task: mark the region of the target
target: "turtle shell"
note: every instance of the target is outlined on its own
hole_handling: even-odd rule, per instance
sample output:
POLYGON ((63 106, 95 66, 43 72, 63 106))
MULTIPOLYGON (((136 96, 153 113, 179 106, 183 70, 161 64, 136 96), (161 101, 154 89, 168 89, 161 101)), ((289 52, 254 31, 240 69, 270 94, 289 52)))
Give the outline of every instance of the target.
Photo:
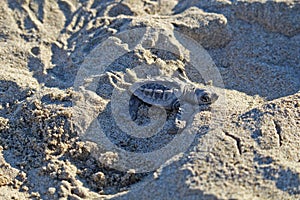
POLYGON ((142 101, 148 104, 162 107, 173 110, 174 109, 178 109, 180 105, 179 104, 179 98, 181 94, 181 84, 183 84, 183 82, 177 82, 181 80, 176 80, 168 78, 161 78, 159 79, 144 79, 138 82, 135 82, 129 89, 132 94, 142 101))

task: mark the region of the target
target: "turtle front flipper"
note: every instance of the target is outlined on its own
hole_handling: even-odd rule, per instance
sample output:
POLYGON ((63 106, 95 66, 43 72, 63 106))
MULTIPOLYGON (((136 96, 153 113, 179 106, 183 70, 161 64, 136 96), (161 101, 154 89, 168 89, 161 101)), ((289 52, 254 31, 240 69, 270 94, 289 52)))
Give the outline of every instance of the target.
POLYGON ((184 110, 181 106, 178 110, 178 111, 175 118, 175 127, 179 129, 180 130, 184 128, 185 128, 186 124, 186 120, 184 120, 184 110))
POLYGON ((180 106, 176 114, 175 119, 174 126, 174 130, 172 129, 171 133, 178 133, 182 132, 185 127, 187 126, 189 121, 193 114, 193 106, 189 104, 182 104, 184 105, 180 106))

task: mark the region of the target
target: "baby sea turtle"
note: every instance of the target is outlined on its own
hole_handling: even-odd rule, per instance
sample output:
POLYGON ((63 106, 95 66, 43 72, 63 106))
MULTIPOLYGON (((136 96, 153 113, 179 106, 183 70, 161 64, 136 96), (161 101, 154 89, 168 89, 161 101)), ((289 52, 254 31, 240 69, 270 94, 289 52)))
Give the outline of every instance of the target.
POLYGON ((207 86, 200 86, 192 82, 185 76, 179 75, 179 77, 173 77, 161 76, 143 79, 138 79, 135 75, 128 71, 130 82, 125 82, 124 73, 108 72, 107 73, 110 83, 116 88, 127 90, 131 96, 129 104, 129 110, 132 120, 136 120, 138 115, 139 107, 143 104, 150 106, 154 106, 161 107, 167 110, 167 111, 176 112, 175 121, 175 132, 181 132, 193 117, 193 113, 209 108, 209 106, 217 100, 219 96, 216 93, 209 91, 207 86))
POLYGON ((203 88, 198 87, 192 82, 185 78, 179 79, 180 78, 160 77, 145 79, 141 79, 134 83, 129 88, 129 92, 136 98, 131 98, 130 103, 130 110, 132 114, 131 116, 133 120, 136 120, 138 108, 141 102, 154 106, 158 106, 170 111, 176 111, 175 124, 176 128, 180 130, 184 128, 187 124, 189 120, 195 112, 195 106, 201 109, 206 108, 213 103, 218 99, 218 95, 215 93, 203 88))

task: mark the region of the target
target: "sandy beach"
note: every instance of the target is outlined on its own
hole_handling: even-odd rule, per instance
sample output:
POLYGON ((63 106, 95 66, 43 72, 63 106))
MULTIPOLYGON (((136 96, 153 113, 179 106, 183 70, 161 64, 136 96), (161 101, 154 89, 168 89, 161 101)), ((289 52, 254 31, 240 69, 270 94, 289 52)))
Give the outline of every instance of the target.
POLYGON ((50 199, 198 199, 300 199, 300 1, 293 0, 112 0, 3 0, 0 8, 0 199, 50 199))

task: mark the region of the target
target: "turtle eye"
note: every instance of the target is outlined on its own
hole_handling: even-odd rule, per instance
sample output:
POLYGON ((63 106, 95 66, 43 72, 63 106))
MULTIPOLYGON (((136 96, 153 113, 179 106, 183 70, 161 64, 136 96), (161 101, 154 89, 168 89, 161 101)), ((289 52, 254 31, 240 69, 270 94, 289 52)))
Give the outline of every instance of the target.
POLYGON ((208 95, 210 94, 203 94, 200 98, 200 100, 204 103, 209 103, 211 100, 210 96, 208 95))

